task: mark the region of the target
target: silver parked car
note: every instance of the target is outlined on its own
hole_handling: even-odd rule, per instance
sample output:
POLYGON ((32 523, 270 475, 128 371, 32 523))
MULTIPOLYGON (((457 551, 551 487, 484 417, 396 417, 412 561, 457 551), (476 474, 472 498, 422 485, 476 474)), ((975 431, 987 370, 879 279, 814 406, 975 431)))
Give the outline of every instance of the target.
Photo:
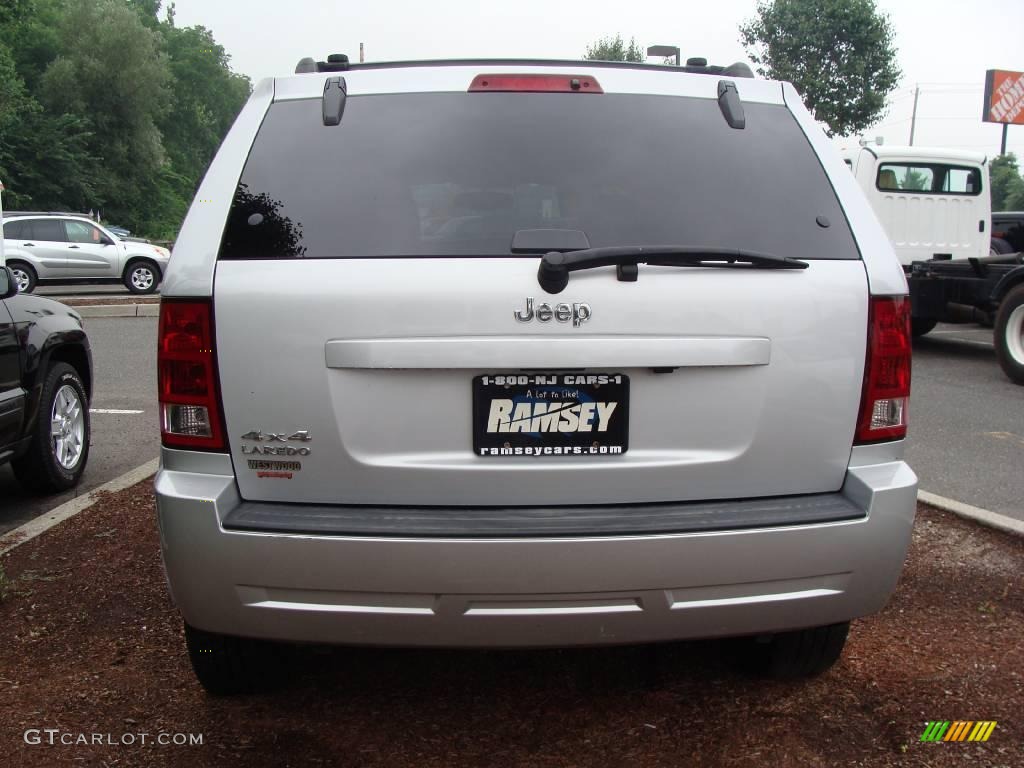
POLYGON ((124 239, 102 225, 92 221, 87 216, 61 213, 25 213, 9 212, 4 219, 3 235, 7 264, 13 273, 20 292, 31 293, 38 284, 123 283, 132 293, 143 294, 156 291, 169 261, 170 253, 167 249, 144 241, 124 239))
POLYGON ((598 645, 746 635, 768 671, 786 677, 819 673, 839 658, 850 620, 883 607, 900 573, 914 518, 917 478, 903 460, 910 378, 909 304, 905 278, 886 236, 840 157, 788 84, 750 78, 747 66, 668 67, 590 62, 480 61, 355 65, 333 56, 326 63, 303 60, 298 75, 260 82, 216 155, 182 228, 163 290, 159 337, 162 464, 155 482, 164 562, 199 681, 214 694, 250 690, 266 671, 259 652, 267 640, 406 646, 487 647, 598 645))

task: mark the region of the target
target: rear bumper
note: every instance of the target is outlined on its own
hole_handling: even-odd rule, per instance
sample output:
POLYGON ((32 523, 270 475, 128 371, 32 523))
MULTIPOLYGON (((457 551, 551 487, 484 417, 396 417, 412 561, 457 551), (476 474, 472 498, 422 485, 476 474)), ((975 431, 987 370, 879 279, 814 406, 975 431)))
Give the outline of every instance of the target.
POLYGON ((880 610, 893 590, 908 546, 916 502, 917 477, 901 460, 889 460, 849 468, 841 496, 863 513, 854 519, 726 530, 704 530, 684 533, 463 537, 322 534, 226 529, 223 522, 242 507, 228 458, 166 450, 156 484, 161 543, 171 594, 188 623, 210 632, 296 641, 407 646, 559 646, 641 642, 762 633, 844 621, 880 610))

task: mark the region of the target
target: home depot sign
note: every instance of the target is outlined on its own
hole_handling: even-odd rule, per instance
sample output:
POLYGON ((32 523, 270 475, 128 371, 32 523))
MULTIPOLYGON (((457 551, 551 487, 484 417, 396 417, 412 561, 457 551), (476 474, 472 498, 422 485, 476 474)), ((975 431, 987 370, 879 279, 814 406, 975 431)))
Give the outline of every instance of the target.
POLYGON ((983 121, 999 123, 1024 125, 1024 73, 999 70, 988 70, 986 74, 983 121))

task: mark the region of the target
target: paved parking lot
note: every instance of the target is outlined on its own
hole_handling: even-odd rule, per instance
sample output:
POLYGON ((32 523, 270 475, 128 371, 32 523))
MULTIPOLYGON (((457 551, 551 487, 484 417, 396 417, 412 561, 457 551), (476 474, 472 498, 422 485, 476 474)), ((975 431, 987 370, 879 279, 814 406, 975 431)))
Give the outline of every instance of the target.
POLYGON ((915 341, 907 460, 920 477, 922 489, 952 499, 1024 520, 1024 402, 1024 388, 1010 382, 999 368, 992 343, 992 331, 978 326, 940 325, 928 335, 915 341))

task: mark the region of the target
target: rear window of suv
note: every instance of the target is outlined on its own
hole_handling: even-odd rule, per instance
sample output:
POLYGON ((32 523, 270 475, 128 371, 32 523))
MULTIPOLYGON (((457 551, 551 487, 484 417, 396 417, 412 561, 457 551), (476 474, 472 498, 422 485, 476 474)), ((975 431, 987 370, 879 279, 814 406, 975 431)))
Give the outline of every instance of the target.
POLYGON ((8 221, 3 223, 3 235, 5 239, 18 239, 31 237, 28 222, 20 221, 8 221))
POLYGON ((5 222, 3 226, 3 232, 5 239, 32 239, 44 241, 61 242, 66 241, 63 227, 59 219, 26 219, 14 221, 5 222))
POLYGON ((746 128, 730 129, 715 100, 662 96, 613 94, 585 95, 521 93, 420 93, 349 97, 339 126, 323 126, 321 100, 282 101, 271 105, 251 150, 235 194, 221 244, 220 258, 346 258, 440 256, 508 256, 516 230, 547 228, 584 230, 592 247, 626 245, 684 245, 746 249, 805 259, 857 259, 859 254, 834 191, 798 124, 784 106, 746 103, 746 128), (830 222, 827 228, 815 222, 819 216, 830 222))

